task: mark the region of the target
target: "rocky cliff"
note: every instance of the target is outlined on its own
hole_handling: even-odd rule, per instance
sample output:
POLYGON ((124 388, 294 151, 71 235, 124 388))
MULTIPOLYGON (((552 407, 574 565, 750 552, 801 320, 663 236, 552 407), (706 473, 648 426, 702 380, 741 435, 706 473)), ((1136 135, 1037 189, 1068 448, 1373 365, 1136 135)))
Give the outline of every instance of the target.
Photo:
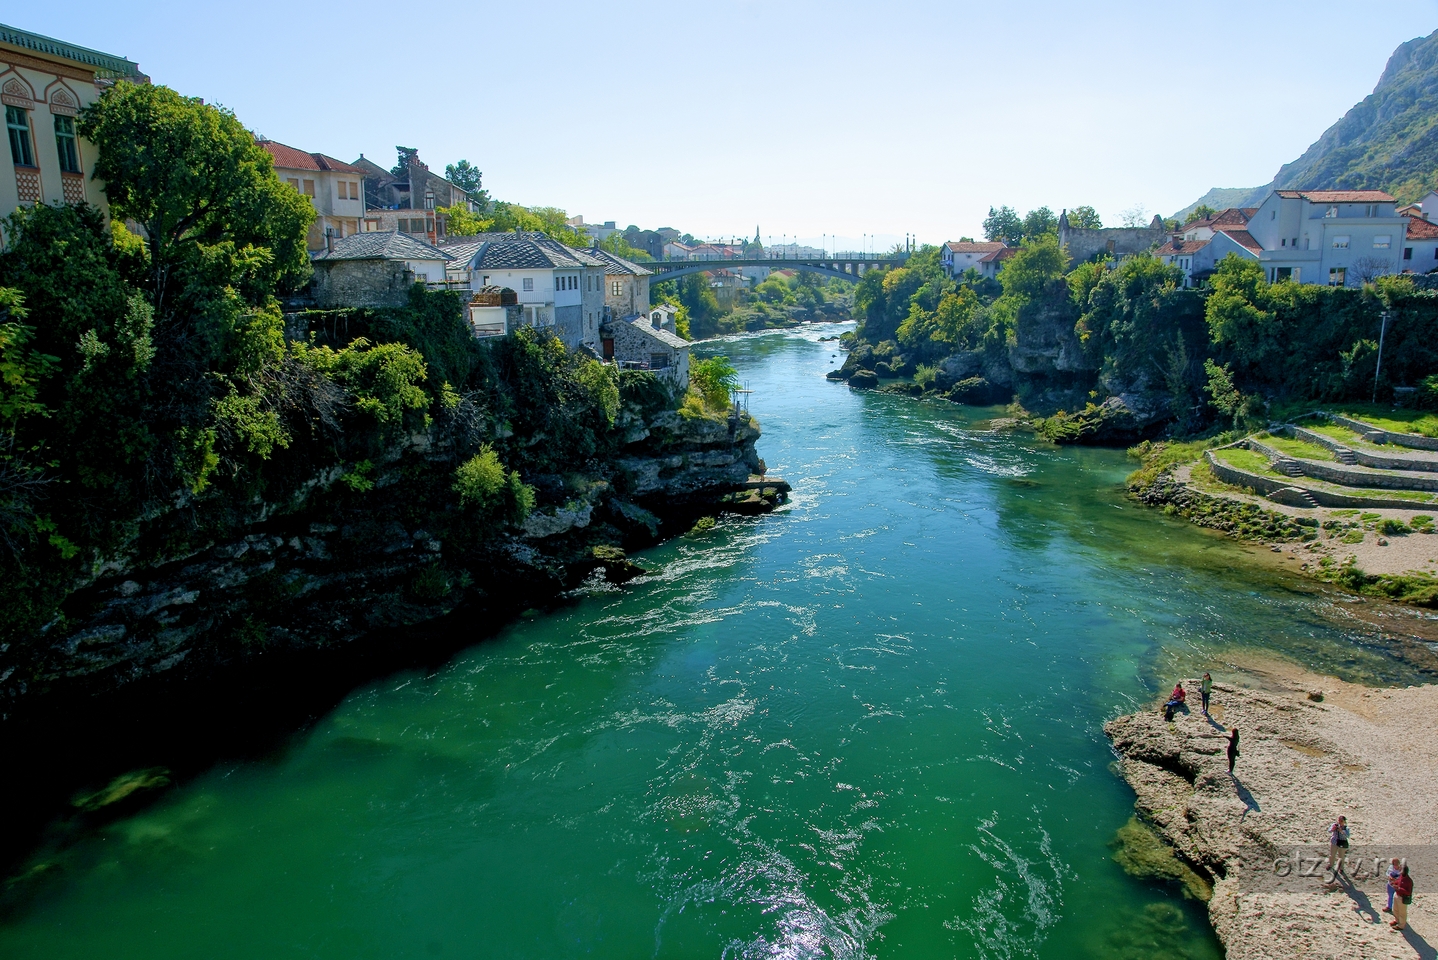
POLYGON ((482 531, 445 495, 453 476, 450 452, 437 448, 436 433, 419 434, 390 449, 357 491, 344 484, 338 468, 316 474, 286 503, 252 501, 225 537, 134 550, 155 559, 111 558, 74 586, 60 614, 27 641, 0 645, 0 713, 7 720, 54 696, 62 701, 110 692, 157 675, 200 684, 221 681, 228 671, 294 653, 338 650, 369 634, 419 625, 460 610, 494 621, 546 601, 597 573, 617 582, 642 572, 623 551, 687 529, 696 516, 725 509, 721 500, 765 468, 756 451, 760 428, 752 418, 716 420, 665 410, 647 415, 625 408, 616 424, 625 436, 618 456, 574 474, 533 478, 540 502, 520 525, 482 531))

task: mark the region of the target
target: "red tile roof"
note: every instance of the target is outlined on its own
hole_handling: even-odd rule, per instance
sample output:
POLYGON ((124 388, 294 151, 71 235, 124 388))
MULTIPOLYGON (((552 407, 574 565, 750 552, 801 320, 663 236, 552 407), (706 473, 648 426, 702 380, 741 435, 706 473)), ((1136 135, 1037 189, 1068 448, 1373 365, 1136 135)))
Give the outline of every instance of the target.
POLYGON ((1198 227, 1208 227, 1213 230, 1221 226, 1244 226, 1251 218, 1258 208, 1227 208, 1217 213, 1206 217, 1193 220, 1183 225, 1182 229, 1186 231, 1198 227))
POLYGON ((1222 229, 1217 232, 1222 233, 1249 250, 1256 252, 1261 252, 1263 248, 1247 230, 1239 229, 1222 229))
POLYGON ((1002 244, 997 244, 998 248, 980 258, 979 262, 996 262, 1005 260, 1014 256, 1017 251, 1013 248, 1008 247, 1002 244))
POLYGON ((263 140, 259 143, 273 158, 275 167, 279 169, 325 171, 347 173, 363 176, 363 171, 352 165, 320 153, 311 154, 272 140, 263 140))
POLYGON ((1395 198, 1385 192, 1377 190, 1339 190, 1321 191, 1309 190, 1305 191, 1287 190, 1280 190, 1276 191, 1280 197, 1287 199, 1303 198, 1315 203, 1374 203, 1395 202, 1395 198))
POLYGON ((1005 247, 1002 242, 985 242, 959 241, 957 242, 948 242, 944 245, 953 253, 991 253, 1005 247))
POLYGON ((1438 224, 1420 219, 1414 218, 1409 220, 1406 233, 1408 240, 1416 239, 1429 240, 1438 239, 1438 224))
POLYGON ((1184 240, 1175 238, 1175 239, 1159 247, 1154 253, 1158 256, 1173 256, 1193 254, 1207 245, 1211 240, 1184 240))

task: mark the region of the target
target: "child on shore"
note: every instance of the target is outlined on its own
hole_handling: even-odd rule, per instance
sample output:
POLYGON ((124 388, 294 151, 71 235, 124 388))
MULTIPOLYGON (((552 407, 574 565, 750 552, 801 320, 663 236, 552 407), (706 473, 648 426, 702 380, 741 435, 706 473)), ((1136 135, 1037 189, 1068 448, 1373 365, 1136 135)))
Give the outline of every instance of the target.
POLYGON ((1401 867, 1401 862, 1399 858, 1393 857, 1387 872, 1387 882, 1386 886, 1387 902, 1383 912, 1394 913, 1395 883, 1402 874, 1401 867))

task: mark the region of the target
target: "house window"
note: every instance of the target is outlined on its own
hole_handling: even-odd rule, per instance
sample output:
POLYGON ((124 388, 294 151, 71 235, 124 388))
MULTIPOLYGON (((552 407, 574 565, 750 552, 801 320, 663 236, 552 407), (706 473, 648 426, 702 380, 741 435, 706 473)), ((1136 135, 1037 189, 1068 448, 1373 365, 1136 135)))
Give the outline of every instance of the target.
POLYGON ((617 280, 611 282, 611 295, 617 297, 621 295, 621 282, 617 280))
POLYGON ((1275 269, 1275 281, 1280 282, 1292 279, 1293 268, 1289 267, 1280 267, 1275 269))
POLYGON ((1287 239, 1285 238, 1281 240, 1281 246, 1287 246, 1287 239))
POLYGON ((305 179, 303 182, 303 189, 302 191, 304 195, 313 199, 315 196, 315 182, 310 179, 305 179))
POLYGON ((27 111, 22 108, 6 105, 6 119, 12 157, 14 164, 18 166, 36 166, 32 149, 27 111))
POLYGON ((1327 208, 1324 215, 1325 218, 1334 218, 1338 217, 1338 205, 1332 205, 1327 208))
POLYGON ((1367 205, 1365 208, 1365 216, 1370 218, 1378 216, 1378 205, 1367 205))
POLYGON ((1350 244, 1350 237, 1345 235, 1343 236, 1335 236, 1332 241, 1333 248, 1340 249, 1347 249, 1350 244))
POLYGON ((1338 268, 1330 268, 1329 275, 1329 286, 1340 287, 1346 286, 1346 268, 1336 267, 1338 268))
POLYGON ((81 172, 80 168, 74 122, 73 117, 56 114, 54 118, 55 133, 60 166, 62 172, 76 174, 81 172))
POLYGON ((664 353, 651 353, 650 364, 650 369, 655 370, 660 370, 667 369, 670 365, 670 358, 668 354, 664 353))
POLYGON ((1391 235, 1380 235, 1374 237, 1373 244, 1374 249, 1388 249, 1391 244, 1391 235))
POLYGON ((532 292, 534 289, 534 279, 530 277, 527 277, 522 279, 522 288, 524 292, 532 292))
POLYGON ((349 199, 356 200, 360 199, 359 186, 360 186, 358 182, 349 182, 349 199))
POLYGON ((1403 255, 1403 260, 1411 260, 1412 258, 1413 248, 1405 247, 1403 255))
POLYGON ((286 182, 294 188, 297 192, 301 192, 301 185, 299 179, 295 178, 287 178, 286 182))

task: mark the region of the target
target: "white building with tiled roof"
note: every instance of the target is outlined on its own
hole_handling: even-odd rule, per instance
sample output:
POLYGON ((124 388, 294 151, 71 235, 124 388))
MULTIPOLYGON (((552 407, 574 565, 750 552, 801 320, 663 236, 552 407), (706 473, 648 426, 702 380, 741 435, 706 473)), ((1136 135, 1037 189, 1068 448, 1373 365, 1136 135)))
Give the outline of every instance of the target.
POLYGON ((1410 218, 1406 227, 1401 266, 1403 271, 1415 273, 1426 273, 1438 268, 1438 224, 1422 218, 1410 218))
POLYGON ((352 165, 320 153, 309 153, 275 141, 261 139, 259 143, 273 159, 275 171, 280 179, 311 200, 317 215, 306 238, 307 248, 312 252, 326 249, 328 242, 360 233, 365 210, 363 171, 352 165))
POLYGON ((613 317, 623 318, 643 314, 649 309, 652 271, 596 245, 590 248, 587 253, 605 264, 605 306, 613 317))
POLYGON ((1163 263, 1178 268, 1183 274, 1183 286, 1187 288, 1192 287, 1193 264, 1195 255, 1210 243, 1210 238, 1195 240, 1184 239, 1183 235, 1177 235, 1154 251, 1154 255, 1163 263))
POLYGON ((940 251, 940 267, 949 277, 956 277, 971 268, 980 269, 980 260, 1006 248, 1002 242, 950 241, 945 243, 940 251))
POLYGON ((439 247, 451 256, 446 278, 474 290, 493 285, 515 290, 527 324, 551 331, 572 349, 582 346, 599 352, 599 326, 604 316, 606 263, 586 252, 570 248, 540 233, 486 233, 449 241, 439 247))
POLYGON ((1261 263, 1267 280, 1357 287, 1377 276, 1401 272, 1408 220, 1397 213, 1394 197, 1381 191, 1278 190, 1270 194, 1248 219, 1245 228, 1217 227, 1208 245, 1194 255, 1193 273, 1210 272, 1227 254, 1249 257, 1261 263))

